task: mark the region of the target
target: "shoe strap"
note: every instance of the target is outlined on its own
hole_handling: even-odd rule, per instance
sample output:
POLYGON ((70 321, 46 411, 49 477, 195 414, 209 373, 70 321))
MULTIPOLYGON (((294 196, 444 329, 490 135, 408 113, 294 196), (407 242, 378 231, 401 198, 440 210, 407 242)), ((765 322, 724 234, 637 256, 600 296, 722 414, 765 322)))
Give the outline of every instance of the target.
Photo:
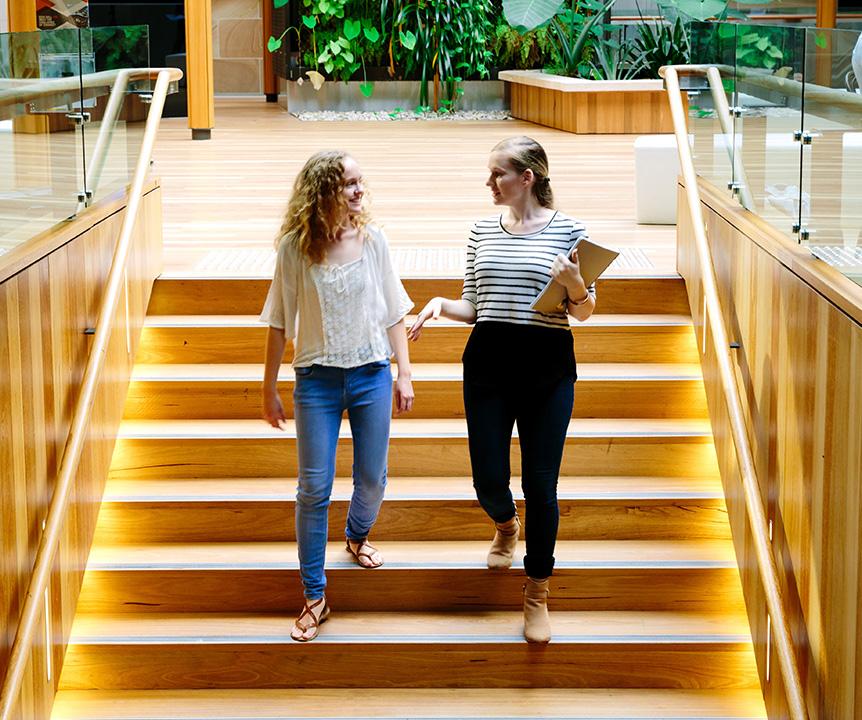
MULTIPOLYGON (((319 619, 312 610, 322 603, 325 603, 325 598, 320 598, 312 603, 310 606, 307 600, 300 614, 295 622, 296 625, 305 631, 319 626, 319 619), (312 623, 304 628, 298 624, 306 615, 310 615, 312 619, 312 623)), ((321 610, 322 615, 323 610, 321 610)))

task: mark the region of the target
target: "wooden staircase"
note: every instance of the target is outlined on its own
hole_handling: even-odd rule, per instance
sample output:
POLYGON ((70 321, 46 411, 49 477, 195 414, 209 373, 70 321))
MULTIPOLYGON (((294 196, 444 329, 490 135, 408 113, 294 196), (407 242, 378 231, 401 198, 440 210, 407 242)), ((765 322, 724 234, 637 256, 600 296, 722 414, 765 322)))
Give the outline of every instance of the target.
MULTIPOLYGON (((698 360, 682 281, 676 278, 606 279, 599 288, 601 314, 574 328, 580 375, 560 483, 561 524, 551 599, 554 640, 546 647, 523 642, 520 612, 522 569, 492 574, 483 563, 493 529, 472 493, 460 383, 460 354, 470 328, 446 322, 428 326, 420 343, 411 346, 417 402, 413 415, 393 421, 387 496, 373 536, 387 559, 384 568, 371 571, 357 567, 342 548, 352 452, 346 426, 339 448, 327 567, 332 617, 313 644, 294 644, 287 635, 302 602, 294 536, 295 433, 274 431, 259 419, 264 329, 255 319, 269 282, 257 280, 162 280, 157 283, 108 483, 53 715, 55 720, 347 718, 765 718, 707 414, 698 360)), ((457 296, 461 280, 424 280, 406 282, 418 308, 434 294, 457 296)), ((292 372, 286 365, 279 382, 291 415, 292 372)))

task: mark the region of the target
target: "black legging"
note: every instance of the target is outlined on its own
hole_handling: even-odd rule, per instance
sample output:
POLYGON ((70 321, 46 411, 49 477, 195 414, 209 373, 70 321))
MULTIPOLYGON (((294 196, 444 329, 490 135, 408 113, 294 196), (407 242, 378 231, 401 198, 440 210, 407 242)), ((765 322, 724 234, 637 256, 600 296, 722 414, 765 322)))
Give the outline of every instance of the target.
POLYGON ((559 521, 557 497, 557 484, 568 424, 572 414, 574 395, 574 377, 568 376, 549 386, 516 390, 500 385, 488 386, 465 380, 463 387, 474 486, 481 506, 495 522, 502 523, 511 519, 515 513, 513 497, 510 489, 510 450, 513 426, 517 423, 522 462, 522 485, 526 508, 525 528, 527 551, 524 561, 526 575, 539 579, 551 576, 554 565, 554 551, 559 521))

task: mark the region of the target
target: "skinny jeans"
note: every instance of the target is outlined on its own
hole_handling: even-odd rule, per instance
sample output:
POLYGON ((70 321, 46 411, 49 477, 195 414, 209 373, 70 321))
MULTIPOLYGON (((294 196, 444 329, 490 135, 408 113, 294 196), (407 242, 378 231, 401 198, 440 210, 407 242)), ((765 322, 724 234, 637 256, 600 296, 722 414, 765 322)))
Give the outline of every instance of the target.
POLYGON ((513 429, 517 425, 521 456, 521 484, 526 506, 525 527, 526 542, 525 571, 530 578, 543 579, 553 574, 554 552, 559 522, 557 487, 568 425, 572 414, 574 398, 574 376, 568 375, 546 386, 513 389, 511 385, 478 383, 465 378, 463 387, 473 481, 479 502, 488 515, 497 523, 507 522, 515 516, 515 506, 510 487, 510 451, 513 429))
POLYGON ((328 531, 328 512, 336 469, 336 452, 343 412, 347 410, 353 442, 353 490, 348 512, 345 533, 347 539, 357 541, 366 538, 378 516, 387 480, 387 463, 392 397, 392 378, 389 360, 384 360, 349 369, 317 365, 295 368, 294 411, 297 435, 298 477, 296 512, 296 530, 301 575, 306 599, 312 601, 323 597, 326 585, 324 566, 328 531))

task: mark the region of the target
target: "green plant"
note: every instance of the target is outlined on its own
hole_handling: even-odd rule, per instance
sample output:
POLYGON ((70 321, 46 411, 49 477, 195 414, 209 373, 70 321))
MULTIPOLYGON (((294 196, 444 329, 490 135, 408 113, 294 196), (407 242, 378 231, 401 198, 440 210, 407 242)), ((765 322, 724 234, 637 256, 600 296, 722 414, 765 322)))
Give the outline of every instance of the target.
MULTIPOLYGON (((728 12, 728 0, 664 0, 661 4, 662 9, 667 8, 672 8, 685 17, 693 20, 702 21, 706 21, 712 19, 724 19, 728 12)), ((769 2, 769 0, 753 0, 752 4, 759 4, 763 2, 769 2)))
POLYGON ((643 70, 646 64, 646 56, 634 45, 609 39, 604 42, 596 44, 593 49, 594 57, 589 62, 592 79, 603 80, 628 80, 637 77, 643 70))
POLYGON ((511 26, 523 32, 547 25, 549 35, 553 42, 555 61, 554 70, 567 75, 589 77, 591 72, 589 62, 593 55, 592 48, 600 38, 601 28, 598 24, 613 4, 615 0, 571 0, 571 7, 563 7, 558 0, 503 0, 504 15, 511 26))
POLYGON ((603 4, 594 0, 584 0, 574 4, 573 8, 564 10, 553 18, 550 25, 552 36, 555 40, 555 48, 560 64, 558 70, 563 74, 571 76, 590 77, 590 55, 586 52, 592 49, 599 37, 600 29, 597 25, 616 0, 609 0, 603 4), (583 10, 593 10, 593 15, 585 15, 583 10))
MULTIPOLYGON (((774 70, 787 64, 785 60, 785 53, 781 45, 774 41, 771 29, 765 27, 737 35, 736 54, 736 63, 741 66, 774 70)), ((781 37, 779 33, 777 38, 780 43, 781 37)))
MULTIPOLYGON (((352 9, 365 12, 362 16, 352 17, 348 10, 351 0, 303 0, 303 5, 308 14, 302 14, 300 28, 290 26, 277 38, 271 36, 267 43, 268 51, 275 52, 282 46, 284 37, 291 31, 296 31, 298 43, 301 47, 303 32, 310 35, 308 49, 301 55, 303 63, 318 70, 323 69, 329 76, 346 81, 352 77, 361 67, 363 71, 363 81, 360 85, 360 92, 369 97, 373 92, 373 83, 368 82, 365 72, 366 57, 370 55, 378 59, 382 54, 383 39, 366 7, 352 9)), ((323 76, 315 72, 314 78, 309 74, 316 90, 321 86, 323 76)), ((273 0, 275 8, 284 6, 288 0, 273 0)))
POLYGON ((486 46, 491 27, 488 17, 490 10, 490 0, 419 0, 401 8, 393 22, 393 31, 398 28, 400 43, 407 50, 406 71, 415 73, 420 81, 420 105, 429 105, 427 82, 433 80, 442 84, 446 100, 455 101, 464 91, 458 85, 465 76, 488 77, 487 64, 491 56, 486 46))
POLYGON ((635 46, 641 54, 643 58, 642 74, 656 79, 660 68, 667 65, 682 65, 689 64, 691 55, 689 38, 681 18, 677 16, 673 24, 645 21, 641 14, 641 21, 638 25, 638 35, 634 42, 635 46))
POLYGON ((549 35, 547 26, 521 33, 510 25, 501 17, 489 41, 489 49, 494 59, 494 65, 502 69, 528 69, 541 68, 552 63, 554 55, 553 42, 549 35))

